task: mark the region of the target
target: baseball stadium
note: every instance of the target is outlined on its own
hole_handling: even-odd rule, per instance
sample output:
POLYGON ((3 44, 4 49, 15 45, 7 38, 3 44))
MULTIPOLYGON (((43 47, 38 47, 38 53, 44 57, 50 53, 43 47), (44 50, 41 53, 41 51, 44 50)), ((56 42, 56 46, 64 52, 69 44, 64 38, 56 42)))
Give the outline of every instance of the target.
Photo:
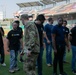
MULTIPOLYGON (((45 16, 46 20, 44 24, 44 25, 46 24, 49 17, 52 17, 54 21, 54 26, 57 22, 57 18, 60 17, 64 18, 64 20, 67 20, 67 27, 70 29, 72 29, 76 23, 76 0, 40 0, 32 1, 30 0, 30 2, 16 3, 16 4, 19 8, 18 10, 13 13, 13 17, 15 18, 9 19, 1 19, 0 22, 0 26, 3 27, 5 34, 5 36, 3 38, 4 45, 5 55, 5 59, 6 67, 0 66, 0 75, 13 75, 9 73, 8 71, 9 69, 9 61, 10 57, 8 56, 10 56, 9 52, 7 52, 8 47, 7 46, 7 41, 6 37, 8 32, 12 29, 12 22, 16 20, 19 20, 20 22, 20 26, 23 30, 24 28, 24 26, 23 26, 21 21, 18 19, 20 19, 20 15, 24 14, 28 14, 29 15, 29 19, 30 21, 34 21, 35 20, 37 15, 42 14, 45 16)), ((64 62, 64 70, 66 71, 67 75, 75 75, 73 72, 72 74, 71 67, 72 51, 70 50, 69 54, 67 50, 66 56, 66 60, 70 63, 66 64, 64 62)), ((43 59, 43 75, 52 75, 53 71, 52 65, 51 67, 48 67, 46 64, 46 51, 44 48, 43 59)), ((14 75, 25 75, 25 72, 23 70, 23 65, 18 59, 19 68, 20 66, 20 71, 16 72, 18 73, 14 73, 12 74, 14 75)), ((52 54, 52 55, 54 59, 53 52, 52 54)), ((59 70, 58 71, 59 73, 59 70)))

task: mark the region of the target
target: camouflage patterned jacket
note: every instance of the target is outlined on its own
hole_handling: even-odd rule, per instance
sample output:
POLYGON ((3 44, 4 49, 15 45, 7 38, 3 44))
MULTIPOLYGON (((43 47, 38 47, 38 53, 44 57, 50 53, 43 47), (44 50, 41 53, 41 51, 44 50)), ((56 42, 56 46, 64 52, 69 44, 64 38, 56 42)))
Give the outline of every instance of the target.
POLYGON ((34 53, 39 53, 40 51, 40 46, 39 35, 38 30, 34 22, 30 21, 26 24, 28 25, 25 25, 24 34, 24 50, 29 50, 34 53))

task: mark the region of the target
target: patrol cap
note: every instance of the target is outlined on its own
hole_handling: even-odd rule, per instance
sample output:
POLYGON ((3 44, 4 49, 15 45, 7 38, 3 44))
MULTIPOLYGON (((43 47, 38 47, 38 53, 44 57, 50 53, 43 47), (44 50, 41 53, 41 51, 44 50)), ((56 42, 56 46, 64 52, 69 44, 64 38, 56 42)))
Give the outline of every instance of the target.
POLYGON ((37 20, 41 20, 39 21, 45 20, 45 18, 43 14, 39 14, 36 19, 37 20))
POLYGON ((30 19, 29 18, 28 14, 22 14, 20 17, 21 20, 22 18, 26 20, 30 19))

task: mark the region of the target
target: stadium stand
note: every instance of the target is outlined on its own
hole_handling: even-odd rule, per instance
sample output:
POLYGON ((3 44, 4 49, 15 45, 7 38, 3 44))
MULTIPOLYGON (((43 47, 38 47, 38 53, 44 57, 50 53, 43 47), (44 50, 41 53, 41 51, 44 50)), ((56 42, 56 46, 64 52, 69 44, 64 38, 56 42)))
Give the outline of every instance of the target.
POLYGON ((28 14, 27 13, 31 15, 29 16, 32 16, 33 19, 34 17, 33 21, 35 18, 38 13, 39 14, 44 14, 46 18, 46 19, 50 16, 54 18, 54 20, 58 19, 56 18, 60 16, 62 17, 68 21, 68 25, 69 27, 74 25, 74 24, 76 20, 76 15, 75 17, 76 9, 76 2, 72 3, 70 3, 70 0, 42 0, 34 2, 21 3, 17 3, 17 4, 21 9, 24 8, 28 8, 28 7, 32 9, 23 9, 21 12, 19 11, 15 13, 19 15, 18 16, 24 13, 28 14), (66 2, 61 5, 55 5, 58 3, 61 2, 66 2), (40 9, 33 8, 31 7, 35 7, 38 6, 39 8, 40 9))

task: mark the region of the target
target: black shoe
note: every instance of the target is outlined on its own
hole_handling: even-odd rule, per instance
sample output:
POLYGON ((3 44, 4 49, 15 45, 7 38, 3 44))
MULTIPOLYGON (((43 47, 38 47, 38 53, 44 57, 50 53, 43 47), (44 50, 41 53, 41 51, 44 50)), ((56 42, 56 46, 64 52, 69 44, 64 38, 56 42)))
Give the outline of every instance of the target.
POLYGON ((73 73, 76 74, 76 70, 72 70, 73 73))
POLYGON ((67 75, 67 73, 65 72, 61 73, 58 75, 67 75))
POLYGON ((53 75, 59 75, 57 73, 53 73, 53 75))
POLYGON ((70 64, 68 61, 63 61, 63 63, 70 64))
POLYGON ((20 59, 20 62, 24 62, 24 60, 22 59, 20 59))

